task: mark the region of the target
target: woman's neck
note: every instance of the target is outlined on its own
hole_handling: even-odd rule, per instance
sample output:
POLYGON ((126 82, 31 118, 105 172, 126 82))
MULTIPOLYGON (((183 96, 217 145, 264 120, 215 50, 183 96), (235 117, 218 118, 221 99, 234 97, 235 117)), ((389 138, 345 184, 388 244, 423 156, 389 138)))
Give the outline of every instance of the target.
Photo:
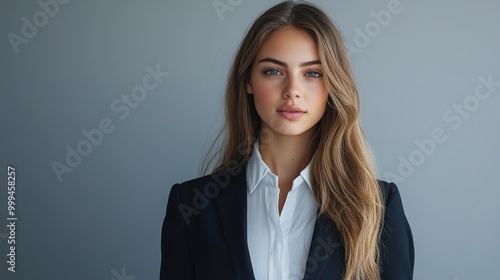
POLYGON ((259 151, 263 160, 272 172, 280 178, 287 180, 292 180, 298 176, 303 169, 307 166, 311 159, 312 155, 310 149, 310 144, 312 140, 313 133, 312 129, 300 135, 292 136, 281 135, 274 133, 271 137, 266 137, 262 133, 259 142, 259 151))

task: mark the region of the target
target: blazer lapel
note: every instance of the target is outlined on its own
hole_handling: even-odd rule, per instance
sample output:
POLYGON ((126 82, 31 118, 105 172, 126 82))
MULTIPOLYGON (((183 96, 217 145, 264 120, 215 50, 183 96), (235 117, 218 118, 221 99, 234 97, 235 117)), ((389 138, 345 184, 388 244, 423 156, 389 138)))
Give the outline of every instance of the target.
POLYGON ((326 279, 333 280, 340 280, 345 269, 344 256, 344 248, 341 241, 339 232, 334 224, 324 215, 320 215, 316 220, 306 265, 306 271, 303 279, 312 280, 326 279))
MULTIPOLYGON (((228 180, 227 184, 216 198, 216 203, 226 242, 232 258, 236 274, 238 280, 255 280, 254 276, 247 244, 247 195, 246 172, 246 164, 239 170, 230 175, 226 173, 228 180)), ((339 232, 334 224, 325 215, 319 215, 316 220, 311 243, 308 255, 305 275, 303 279, 310 280, 318 280, 323 279, 336 280, 340 280, 345 269, 344 248, 341 241, 339 232)))
POLYGON ((247 196, 246 173, 246 164, 239 171, 235 171, 236 174, 226 174, 228 177, 227 187, 223 188, 220 194, 216 199, 216 203, 226 242, 232 258, 238 280, 255 280, 254 276, 247 244, 247 196))

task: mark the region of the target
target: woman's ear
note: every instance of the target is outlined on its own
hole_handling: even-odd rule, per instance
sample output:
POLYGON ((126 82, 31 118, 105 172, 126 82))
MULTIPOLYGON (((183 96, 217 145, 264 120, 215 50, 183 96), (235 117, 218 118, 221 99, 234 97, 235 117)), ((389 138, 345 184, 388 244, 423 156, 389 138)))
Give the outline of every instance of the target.
POLYGON ((253 94, 253 88, 251 84, 251 81, 248 81, 246 84, 246 92, 249 94, 253 94))

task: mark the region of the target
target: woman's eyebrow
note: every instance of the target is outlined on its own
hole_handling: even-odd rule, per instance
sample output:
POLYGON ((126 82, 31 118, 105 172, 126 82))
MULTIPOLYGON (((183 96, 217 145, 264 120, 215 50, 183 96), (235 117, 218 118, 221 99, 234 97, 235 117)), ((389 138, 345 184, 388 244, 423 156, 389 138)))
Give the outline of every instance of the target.
MULTIPOLYGON (((260 60, 256 63, 268 62, 276 64, 284 67, 288 67, 288 65, 284 62, 271 58, 265 58, 260 60)), ((300 67, 304 67, 312 65, 321 65, 321 62, 318 60, 313 60, 315 61, 304 62, 300 64, 300 67)))

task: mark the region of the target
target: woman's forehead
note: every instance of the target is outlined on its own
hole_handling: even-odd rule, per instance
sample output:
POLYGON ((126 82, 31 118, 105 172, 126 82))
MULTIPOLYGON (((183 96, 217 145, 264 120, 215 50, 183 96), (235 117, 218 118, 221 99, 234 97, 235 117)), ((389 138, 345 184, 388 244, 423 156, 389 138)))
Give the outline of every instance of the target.
POLYGON ((316 44, 312 37, 306 31, 291 27, 286 27, 275 30, 262 45, 257 53, 255 60, 255 62, 268 57, 288 63, 296 63, 298 64, 309 61, 318 60, 319 58, 316 44))

